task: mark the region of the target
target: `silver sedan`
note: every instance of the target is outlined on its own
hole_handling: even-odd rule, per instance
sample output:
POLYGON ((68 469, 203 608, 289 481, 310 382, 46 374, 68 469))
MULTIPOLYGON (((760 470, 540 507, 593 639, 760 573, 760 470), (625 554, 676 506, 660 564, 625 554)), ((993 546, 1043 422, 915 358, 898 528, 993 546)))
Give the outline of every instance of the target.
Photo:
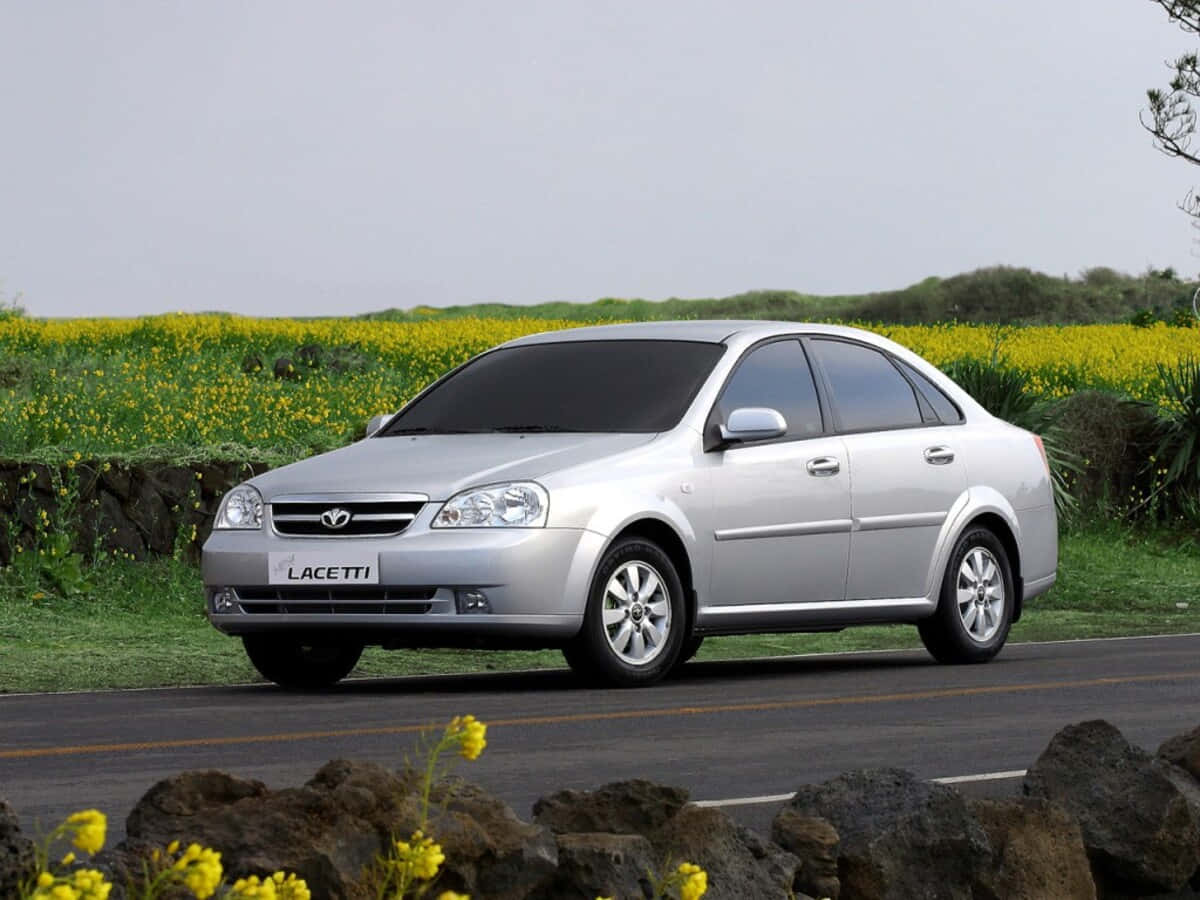
POLYGON ((745 633, 827 631, 868 623, 914 623, 932 656, 947 663, 983 662, 998 653, 1026 601, 1050 589, 1056 577, 1057 525, 1046 459, 1039 438, 992 417, 953 382, 912 352, 875 334, 853 328, 793 323, 697 321, 589 327, 527 336, 488 351, 442 377, 395 414, 373 420, 364 441, 254 477, 226 494, 203 552, 207 616, 220 631, 239 636, 258 671, 282 686, 319 688, 349 674, 364 647, 561 648, 571 666, 590 679, 623 686, 653 683, 694 654, 704 637, 745 633))

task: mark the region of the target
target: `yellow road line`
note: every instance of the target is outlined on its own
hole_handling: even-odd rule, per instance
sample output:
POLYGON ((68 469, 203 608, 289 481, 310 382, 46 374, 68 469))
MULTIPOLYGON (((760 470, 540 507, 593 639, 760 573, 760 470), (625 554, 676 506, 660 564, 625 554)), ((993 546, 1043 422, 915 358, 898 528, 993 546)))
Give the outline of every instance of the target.
MULTIPOLYGON (((1058 690, 1200 678, 1200 671, 1179 672, 1016 684, 835 697, 660 708, 625 709, 616 711, 519 717, 487 720, 489 727, 536 726, 635 719, 664 718, 743 712, 772 712, 836 706, 846 706, 1058 690)), ((170 740, 41 747, 0 750, 0 759, 29 759, 77 755, 138 752, 191 747, 207 747, 357 737, 413 734, 439 727, 434 723, 359 728, 307 731, 220 737, 196 737, 170 740)))

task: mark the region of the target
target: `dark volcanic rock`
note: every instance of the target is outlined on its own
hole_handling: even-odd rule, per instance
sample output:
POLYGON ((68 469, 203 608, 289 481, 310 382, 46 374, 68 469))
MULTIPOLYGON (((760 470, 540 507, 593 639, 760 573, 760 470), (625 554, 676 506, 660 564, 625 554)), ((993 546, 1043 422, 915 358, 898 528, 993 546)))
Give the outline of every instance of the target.
POLYGON ((687 791, 640 780, 608 784, 594 791, 561 791, 538 800, 533 807, 535 821, 560 835, 602 832, 617 835, 642 835, 652 845, 657 865, 653 869, 660 877, 664 859, 675 865, 685 861, 699 865, 708 872, 708 899, 787 896, 800 864, 794 856, 741 826, 720 810, 686 805, 687 791))
POLYGON ((396 821, 416 818, 416 800, 408 782, 373 764, 334 761, 324 766, 306 786, 272 792, 259 782, 241 780, 220 772, 186 772, 156 784, 133 809, 126 823, 127 838, 119 848, 114 871, 136 869, 139 855, 178 838, 183 844, 194 842, 220 850, 228 879, 280 870, 294 871, 307 880, 313 896, 340 900, 354 896, 355 883, 383 849, 396 821))
POLYGON ((995 855, 992 869, 983 874, 976 896, 977 900, 1095 900, 1096 892, 1079 825, 1063 808, 1044 800, 1024 798, 1015 800, 968 800, 969 808, 985 829, 995 855))
POLYGON ((840 893, 840 883, 838 875, 838 858, 839 836, 831 824, 824 819, 802 815, 789 808, 784 808, 773 821, 771 839, 799 859, 800 865, 794 884, 795 889, 816 897, 838 900, 840 893))
POLYGON ((644 780, 636 779, 606 785, 594 791, 563 790, 537 800, 533 807, 534 821, 558 834, 601 832, 613 834, 650 834, 678 813, 687 802, 688 792, 681 788, 660 785, 644 780))
POLYGON ((648 873, 656 870, 659 860, 649 841, 641 835, 623 835, 600 833, 557 835, 558 869, 552 882, 538 895, 540 900, 592 900, 597 897, 648 898, 653 895, 648 873))
MULTIPOLYGON (((430 831, 442 846, 446 859, 437 890, 450 889, 476 896, 510 900, 527 897, 542 889, 554 878, 558 861, 556 837, 546 828, 521 821, 509 806, 478 787, 463 781, 439 784, 432 794, 430 831)), ((407 833, 416 826, 415 819, 402 830, 407 833)))
MULTIPOLYGON (((142 854, 176 839, 186 844, 194 841, 221 851, 228 879, 283 870, 296 872, 308 882, 313 897, 348 900, 362 896, 364 875, 387 848, 392 837, 407 838, 420 826, 420 803, 413 774, 397 774, 370 763, 336 760, 327 764, 303 787, 272 791, 259 782, 241 780, 220 772, 187 772, 156 784, 137 804, 127 820, 127 839, 105 863, 112 873, 137 871, 142 854)), ((504 900, 528 897, 553 879, 558 859, 555 837, 546 829, 520 821, 509 807, 470 783, 435 784, 426 831, 442 846, 446 859, 436 886, 504 900)))
POLYGON ((746 897, 785 897, 794 885, 800 865, 798 858, 739 824, 722 810, 687 805, 649 837, 661 859, 668 859, 676 864, 685 861, 699 865, 708 873, 708 891, 704 896, 712 900, 739 900, 746 897))
POLYGON ((324 352, 321 346, 316 344, 309 344, 298 347, 295 355, 297 363, 311 369, 316 369, 321 367, 324 355, 324 352))
POLYGON ((1187 773, 1163 759, 1156 758, 1129 743, 1116 727, 1100 719, 1070 726, 1057 733, 1025 778, 1026 794, 1048 799, 1062 805, 1079 823, 1099 893, 1154 894, 1182 889, 1200 865, 1200 790, 1187 773))
POLYGON ((20 883, 33 872, 34 862, 34 850, 32 842, 21 834, 16 814, 5 801, 0 800, 0 898, 15 897, 20 883))
POLYGON ((1187 732, 1173 737, 1164 742, 1157 751, 1157 755, 1187 771, 1195 778, 1200 779, 1200 725, 1187 732))
POLYGON ((300 378, 300 373, 297 367, 289 357, 278 357, 273 364, 273 374, 275 378, 280 379, 296 380, 300 378))
POLYGON ((783 812, 826 819, 836 830, 840 839, 839 866, 841 897, 856 900, 901 900, 971 900, 981 868, 990 866, 993 853, 986 834, 959 794, 949 787, 919 780, 910 773, 896 769, 850 771, 820 785, 801 787, 783 812))

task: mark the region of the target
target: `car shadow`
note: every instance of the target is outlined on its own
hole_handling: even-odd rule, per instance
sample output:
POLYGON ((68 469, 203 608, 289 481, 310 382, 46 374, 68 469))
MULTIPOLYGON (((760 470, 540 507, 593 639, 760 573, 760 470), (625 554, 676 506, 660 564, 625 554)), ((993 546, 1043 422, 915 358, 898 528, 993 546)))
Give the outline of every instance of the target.
MULTIPOLYGON (((593 684, 566 668, 435 675, 377 676, 352 678, 326 689, 314 690, 284 690, 268 684, 236 686, 226 689, 232 693, 269 691, 296 695, 302 694, 354 696, 447 695, 495 695, 527 692, 548 693, 580 691, 626 693, 630 690, 593 684)), ((736 683, 740 685, 806 675, 816 676, 848 672, 868 672, 935 667, 937 663, 925 654, 902 650, 868 655, 816 656, 691 661, 658 684, 644 690, 670 692, 672 687, 690 687, 703 684, 736 683)))

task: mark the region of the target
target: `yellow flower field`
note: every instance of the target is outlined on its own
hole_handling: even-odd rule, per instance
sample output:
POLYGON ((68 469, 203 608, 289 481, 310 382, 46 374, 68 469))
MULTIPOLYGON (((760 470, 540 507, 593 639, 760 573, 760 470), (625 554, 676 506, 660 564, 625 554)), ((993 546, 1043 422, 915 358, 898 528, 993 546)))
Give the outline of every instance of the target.
MULTIPOLYGON (((436 320, 410 323, 347 319, 299 320, 177 314, 136 319, 0 319, 0 455, 16 458, 94 456, 150 451, 207 453, 222 444, 230 454, 292 457, 346 443, 371 415, 396 409, 429 381, 491 345, 525 334, 581 324, 532 318, 436 320), (340 352, 353 363, 337 371, 327 366, 310 370, 297 363, 303 378, 275 379, 270 369, 278 356, 292 357, 303 344, 340 352), (263 371, 243 372, 246 357, 261 359, 263 371)), ((940 365, 964 357, 991 359, 1025 372, 1035 390, 1053 397, 1091 386, 1121 391, 1139 399, 1154 400, 1161 394, 1154 365, 1200 354, 1200 330, 1156 326, 1142 329, 1127 325, 1036 327, 941 325, 877 327, 882 332, 940 365)))

